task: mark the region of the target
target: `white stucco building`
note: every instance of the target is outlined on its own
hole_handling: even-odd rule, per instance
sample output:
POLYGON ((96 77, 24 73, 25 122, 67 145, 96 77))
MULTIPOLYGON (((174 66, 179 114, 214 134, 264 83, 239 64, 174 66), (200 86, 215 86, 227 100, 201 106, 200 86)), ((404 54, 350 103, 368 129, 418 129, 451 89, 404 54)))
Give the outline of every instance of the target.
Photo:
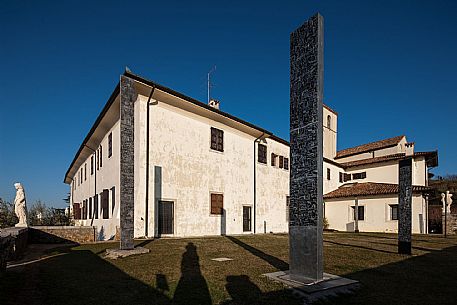
MULTIPOLYGON (((213 101, 208 105, 126 71, 125 76, 133 78, 138 95, 135 105, 134 136, 135 140, 134 177, 134 237, 189 236, 288 232, 289 158, 289 143, 270 132, 220 110, 218 102, 213 101)), ((426 232, 427 203, 425 195, 428 167, 437 165, 437 153, 414 153, 414 144, 408 143, 404 136, 337 151, 337 113, 325 105, 324 110, 324 189, 325 213, 331 228, 339 230, 353 230, 353 207, 356 197, 360 206, 359 231, 396 231, 396 220, 392 219, 397 200, 398 160, 407 154, 414 157, 413 233, 426 232)), ((119 225, 120 139, 119 88, 118 84, 79 149, 66 173, 64 182, 71 185, 71 208, 77 225, 95 225, 101 240, 114 238, 119 225)))

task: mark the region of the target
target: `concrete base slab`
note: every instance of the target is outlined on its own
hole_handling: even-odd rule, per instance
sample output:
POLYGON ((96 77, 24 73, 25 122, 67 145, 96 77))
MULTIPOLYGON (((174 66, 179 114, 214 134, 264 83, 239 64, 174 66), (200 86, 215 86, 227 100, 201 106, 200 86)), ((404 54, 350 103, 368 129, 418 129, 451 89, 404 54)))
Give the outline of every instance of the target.
POLYGON ((234 259, 223 257, 219 258, 215 258, 211 259, 211 260, 219 262, 231 261, 234 259))
POLYGON ((302 280, 291 279, 289 271, 281 271, 265 274, 263 275, 270 279, 281 283, 293 289, 297 295, 305 299, 305 304, 309 304, 320 299, 325 299, 332 296, 336 296, 339 294, 345 294, 352 293, 361 286, 358 281, 353 280, 330 274, 324 273, 324 278, 320 281, 315 281, 311 279, 300 279, 302 280))
POLYGON ((137 247, 135 248, 130 250, 112 249, 106 249, 106 258, 115 259, 116 259, 120 257, 129 257, 127 256, 142 254, 149 253, 150 251, 149 249, 142 247, 137 247))

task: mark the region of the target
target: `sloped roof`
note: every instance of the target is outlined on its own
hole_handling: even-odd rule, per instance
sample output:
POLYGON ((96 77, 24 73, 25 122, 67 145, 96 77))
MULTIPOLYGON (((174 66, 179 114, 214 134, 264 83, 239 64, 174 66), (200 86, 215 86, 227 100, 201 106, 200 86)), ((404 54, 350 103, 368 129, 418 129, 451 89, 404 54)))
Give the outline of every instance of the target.
MULTIPOLYGON (((399 153, 395 154, 365 159, 339 163, 341 167, 345 168, 358 166, 378 163, 391 161, 401 159, 405 157, 406 153, 399 153)), ((438 162, 438 158, 437 151, 430 152, 417 152, 412 155, 412 157, 416 157, 425 156, 426 160, 429 167, 437 166, 438 162)))
MULTIPOLYGON (((398 184, 379 183, 368 182, 364 183, 354 183, 346 184, 333 191, 328 193, 324 195, 324 199, 340 198, 362 196, 377 195, 394 194, 398 194, 398 184)), ((432 188, 424 186, 413 185, 413 192, 418 193, 427 191, 432 188)))
POLYGON ((404 135, 400 135, 402 136, 397 136, 395 137, 382 140, 365 144, 350 148, 338 151, 336 156, 335 159, 341 158, 357 154, 385 148, 397 145, 404 137, 404 135))

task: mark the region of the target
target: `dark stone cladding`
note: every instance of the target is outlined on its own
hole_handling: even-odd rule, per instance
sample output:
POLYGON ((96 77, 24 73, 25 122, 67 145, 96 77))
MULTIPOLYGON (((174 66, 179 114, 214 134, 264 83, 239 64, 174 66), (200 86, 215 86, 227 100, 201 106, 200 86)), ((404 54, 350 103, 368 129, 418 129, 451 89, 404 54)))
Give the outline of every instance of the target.
POLYGON ((399 198, 398 223, 398 253, 403 254, 411 254, 411 235, 412 225, 411 221, 412 215, 412 158, 408 158, 399 161, 399 189, 398 194, 399 198))
POLYGON ((318 280, 323 278, 322 253, 323 177, 323 55, 323 17, 317 13, 290 35, 290 152, 291 160, 290 183, 290 219, 289 224, 290 246, 290 275, 318 280))
POLYGON ((137 98, 137 94, 134 87, 134 81, 130 78, 122 75, 120 81, 120 248, 125 250, 134 248, 133 238, 134 236, 134 104, 137 98))

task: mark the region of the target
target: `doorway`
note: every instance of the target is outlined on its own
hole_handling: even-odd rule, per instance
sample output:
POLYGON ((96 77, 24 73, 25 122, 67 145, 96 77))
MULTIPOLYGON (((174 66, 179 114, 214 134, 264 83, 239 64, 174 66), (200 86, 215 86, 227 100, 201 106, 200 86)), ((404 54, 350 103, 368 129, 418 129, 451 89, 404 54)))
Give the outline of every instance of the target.
POLYGON ((243 232, 250 232, 252 228, 251 227, 251 206, 243 206, 243 232))
POLYGON ((158 230, 159 236, 164 235, 170 235, 174 234, 174 202, 172 201, 159 201, 158 207, 159 209, 159 213, 158 230))

